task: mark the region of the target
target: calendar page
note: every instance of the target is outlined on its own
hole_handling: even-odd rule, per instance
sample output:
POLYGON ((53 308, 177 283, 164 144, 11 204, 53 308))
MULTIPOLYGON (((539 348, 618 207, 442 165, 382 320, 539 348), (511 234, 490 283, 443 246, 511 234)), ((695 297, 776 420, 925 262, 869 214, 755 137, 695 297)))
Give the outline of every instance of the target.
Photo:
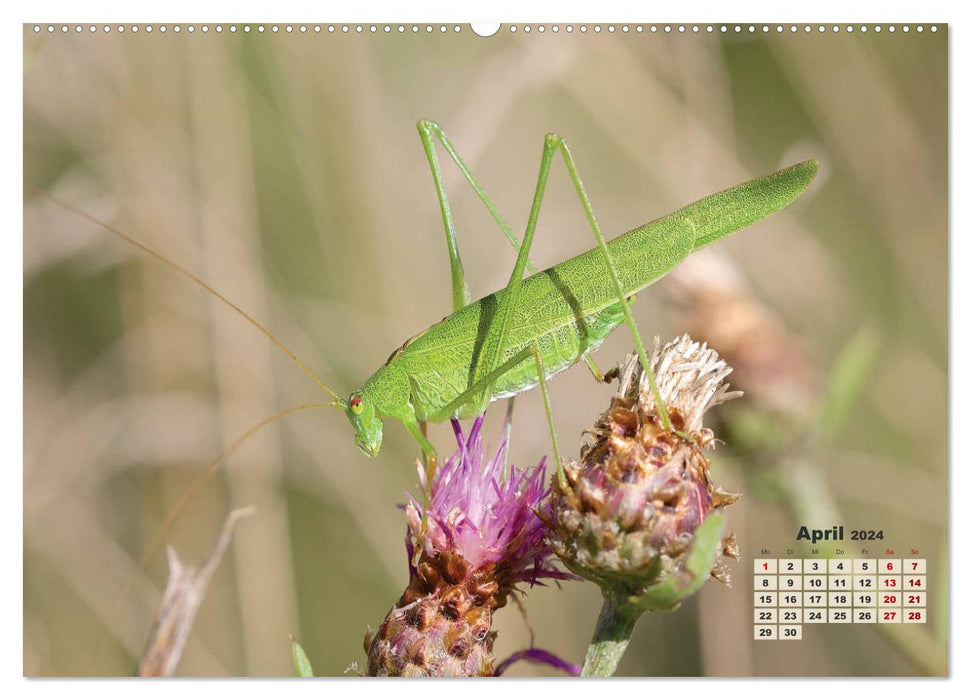
POLYGON ((754 584, 755 592, 755 640, 801 640, 803 624, 849 623, 866 624, 923 624, 927 622, 927 596, 926 559, 756 559, 755 564, 754 584))
POLYGON ((558 21, 444 22, 405 3, 382 17, 302 17, 265 5, 263 23, 231 17, 131 23, 72 10, 73 18, 36 17, 22 27, 23 139, 23 481, 7 489, 23 502, 23 675, 28 676, 607 676, 656 677, 948 677, 951 601, 963 584, 949 580, 949 496, 949 26, 946 21, 868 22, 558 21))

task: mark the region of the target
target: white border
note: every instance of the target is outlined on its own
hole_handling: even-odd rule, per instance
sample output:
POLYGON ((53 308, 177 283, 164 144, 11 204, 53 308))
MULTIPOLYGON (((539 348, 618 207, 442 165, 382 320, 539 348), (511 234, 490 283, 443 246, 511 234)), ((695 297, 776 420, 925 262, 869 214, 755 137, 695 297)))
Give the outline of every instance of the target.
MULTIPOLYGON (((652 22, 705 23, 728 19, 738 22, 807 23, 897 23, 950 23, 952 125, 970 124, 967 106, 967 40, 961 41, 968 24, 952 24, 956 16, 952 3, 934 0, 915 2, 886 1, 871 6, 826 0, 797 5, 773 2, 640 4, 637 8, 622 0, 598 0, 597 4, 556 2, 554 17, 541 3, 522 0, 490 0, 475 11, 453 0, 432 2, 357 2, 339 6, 277 0, 271 4, 244 1, 216 9, 183 0, 172 0, 159 7, 129 2, 60 2, 23 4, 0 25, 4 33, 2 71, 4 82, 3 196, 7 233, 3 238, 3 263, 2 326, 9 340, 2 345, 0 366, 5 375, 2 432, 7 454, 16 456, 2 471, 4 501, 0 526, 6 561, 17 563, 0 578, 5 608, 0 664, 4 697, 59 697, 88 690, 102 698, 129 696, 133 691, 146 698, 170 697, 175 688, 162 682, 140 683, 136 692, 131 681, 24 681, 22 677, 22 475, 22 187, 22 22, 65 22, 211 22, 215 18, 268 20, 273 17, 340 22, 399 22, 416 20, 467 24, 468 20, 545 23, 621 19, 632 25, 638 18, 652 22)), ((564 697, 612 693, 740 693, 781 694, 790 699, 834 692, 878 692, 880 698, 912 697, 929 691, 938 696, 967 696, 968 669, 964 664, 967 634, 958 621, 967 619, 968 607, 964 593, 952 595, 951 681, 858 679, 826 681, 750 680, 654 680, 585 682, 504 680, 524 693, 540 690, 538 682, 564 697)), ((969 354, 967 304, 971 290, 965 209, 967 198, 952 195, 964 191, 967 148, 963 130, 954 128, 951 135, 951 320, 952 357, 965 357, 969 354)), ((263 698, 269 689, 306 697, 364 695, 379 691, 377 686, 354 680, 331 681, 325 686, 293 680, 284 689, 275 687, 279 681, 255 682, 220 680, 236 698, 263 698)), ((951 439, 952 542, 963 543, 968 532, 968 510, 962 502, 969 492, 971 461, 963 441, 951 439)), ((971 393, 968 370, 959 362, 951 364, 951 436, 968 424, 967 398, 971 393)), ((399 683, 379 690, 403 698, 439 692, 454 692, 454 688, 399 683)), ((952 546, 952 587, 956 592, 966 588, 968 556, 952 546)), ((470 698, 486 697, 497 689, 488 682, 465 683, 462 693, 470 698)), ((181 680, 177 692, 204 692, 203 681, 181 680)))

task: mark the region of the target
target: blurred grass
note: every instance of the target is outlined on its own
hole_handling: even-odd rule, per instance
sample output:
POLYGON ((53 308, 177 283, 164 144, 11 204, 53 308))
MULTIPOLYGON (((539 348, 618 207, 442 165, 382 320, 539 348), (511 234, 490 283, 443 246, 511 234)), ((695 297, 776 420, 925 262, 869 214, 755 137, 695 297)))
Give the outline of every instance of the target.
MULTIPOLYGON (((440 120, 513 227, 523 228, 544 134, 554 129, 569 140, 604 231, 615 235, 718 189, 813 154, 823 163, 818 184, 790 209, 722 244, 819 367, 829 367, 859 326, 871 327, 883 340, 871 377, 834 442, 809 454, 829 495, 856 527, 883 527, 898 547, 926 552, 932 573, 946 552, 947 478, 947 34, 746 36, 547 35, 350 35, 34 35, 25 28, 24 122, 25 266, 24 673, 31 675, 132 674, 166 577, 161 557, 141 575, 118 616, 110 615, 114 597, 154 533, 198 472, 236 436, 277 409, 320 398, 319 391, 260 336, 200 290, 88 223, 36 196, 46 191, 144 240, 202 276, 267 326, 342 393, 357 387, 406 338, 450 312, 448 268, 437 204, 414 126, 419 117, 440 120)), ((406 583, 403 517, 393 506, 414 483, 414 446, 400 426, 388 424, 383 452, 369 463, 358 455, 343 416, 319 412, 296 415, 262 433, 236 454, 178 522, 170 540, 190 561, 201 557, 229 509, 254 504, 260 513, 238 537, 212 584, 179 669, 185 675, 292 675, 288 633, 299 637, 318 674, 336 675, 362 656, 363 632, 379 623, 406 583)), ((710 586, 677 613, 643 619, 620 670, 627 675, 759 674, 898 675, 918 669, 870 628, 814 628, 799 645, 754 645, 751 639, 750 560, 760 547, 785 547, 796 535, 785 506, 723 455, 714 468, 727 488, 747 493, 729 517, 744 552, 733 589, 710 586)), ((526 605, 537 643, 575 661, 583 656, 600 604, 592 585, 529 590, 526 605)), ((450 193, 473 296, 493 291, 507 279, 513 253, 457 172, 448 170, 450 193)), ((593 246, 574 192, 558 168, 545 201, 533 259, 544 267, 593 246)), ((579 369, 559 377, 550 388, 558 430, 568 455, 609 394, 579 369)), ((534 463, 549 449, 538 395, 517 400, 513 453, 518 464, 534 463)), ((634 310, 645 335, 679 333, 655 293, 642 293, 634 310)), ((499 655, 528 645, 528 629, 513 606, 497 616, 499 655)), ((621 328, 597 355, 603 368, 623 358, 631 342, 621 328)), ((434 428, 433 439, 446 450, 448 431, 434 428)), ((928 632, 945 627, 934 606, 928 632)))

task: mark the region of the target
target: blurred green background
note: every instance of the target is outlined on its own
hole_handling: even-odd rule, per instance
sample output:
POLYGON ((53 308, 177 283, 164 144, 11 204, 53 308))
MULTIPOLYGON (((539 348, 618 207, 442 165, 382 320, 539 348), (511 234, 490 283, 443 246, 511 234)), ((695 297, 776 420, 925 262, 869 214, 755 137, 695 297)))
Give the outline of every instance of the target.
MULTIPOLYGON (((133 235, 195 272, 264 324, 342 394, 356 388, 407 338, 450 312, 449 276, 440 213, 414 124, 420 117, 439 120, 516 231, 524 228, 545 132, 556 130, 569 141, 605 233, 616 235, 719 189, 815 154, 822 163, 817 183, 789 209, 719 245, 758 304, 772 314, 822 385, 861 327, 877 341, 854 401, 826 440, 800 440, 798 430, 762 452, 721 446, 713 453, 715 479, 746 496, 728 512, 743 553, 732 589, 712 583, 678 612, 642 620, 619 672, 626 675, 902 675, 945 672, 947 493, 947 32, 791 32, 660 33, 531 30, 480 38, 469 30, 442 32, 320 32, 131 33, 24 34, 24 411, 24 674, 128 675, 137 664, 167 576, 164 555, 140 572, 137 560, 193 480, 237 435, 275 411, 326 396, 262 336, 200 288, 93 224, 39 196, 46 192, 133 235), (753 642, 751 560, 765 547, 781 557, 805 519, 809 525, 883 528, 887 545, 928 557, 931 607, 927 626, 806 626, 801 643, 753 642), (131 593, 118 603, 119 590, 137 572, 131 593)), ((415 447, 401 426, 389 422, 381 455, 369 462, 356 451, 346 419, 332 410, 292 415, 249 440, 189 505, 166 540, 190 563, 204 557, 229 509, 255 504, 259 514, 242 522, 203 603, 179 670, 184 675, 293 675, 287 633, 300 638, 318 674, 337 675, 363 658, 364 631, 379 624, 407 583, 401 494, 415 485, 415 447)), ((580 661, 598 613, 599 593, 591 583, 528 590, 525 601, 536 644, 580 661)), ((503 286, 515 259, 511 249, 454 167, 445 169, 473 297, 503 286)), ((545 268, 594 245, 576 196, 558 162, 540 219, 533 259, 545 268)), ((576 456, 582 431, 599 415, 611 393, 579 366, 550 385, 557 428, 567 456, 576 456)), ((538 391, 517 400, 512 460, 533 465, 549 448, 538 391)), ((661 289, 642 292, 634 309, 644 334, 668 339, 686 328, 661 289)), ((498 657, 529 644, 529 628, 513 604, 496 617, 498 657)), ((623 360, 631 341, 621 328, 596 356, 602 368, 623 360)), ((442 452, 452 444, 447 426, 431 433, 442 452)), ((778 423, 758 418, 749 445, 778 423)), ((518 664, 515 676, 546 672, 518 664)), ((502 410, 492 410, 492 445, 502 410)))

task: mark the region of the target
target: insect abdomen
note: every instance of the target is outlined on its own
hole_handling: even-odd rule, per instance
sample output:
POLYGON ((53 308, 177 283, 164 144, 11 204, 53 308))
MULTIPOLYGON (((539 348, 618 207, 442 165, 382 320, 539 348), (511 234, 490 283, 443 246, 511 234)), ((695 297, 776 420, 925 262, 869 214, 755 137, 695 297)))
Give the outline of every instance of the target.
MULTIPOLYGON (((599 312, 583 318, 582 323, 573 323, 557 329, 553 332, 537 339, 543 360, 547 380, 572 366, 584 356, 598 349, 609 334, 624 320, 622 308, 619 303, 607 307, 599 312)), ((492 400, 513 396, 538 385, 538 375, 535 362, 532 358, 528 358, 518 368, 504 374, 495 384, 492 400)), ((516 352, 509 352, 506 357, 512 357, 516 352)))
MULTIPOLYGON (((615 327, 624 320, 620 304, 613 304, 593 314, 555 325, 544 332, 516 332, 511 334, 507 347, 499 361, 504 363, 535 342, 539 347, 547 379, 570 367, 588 353, 596 350, 615 327)), ((469 387, 471 359, 465 355, 470 346, 453 346, 450 350, 440 354, 438 362, 431 367, 409 355, 408 349, 396 360, 407 366, 412 388, 412 403, 420 420, 441 421, 453 416, 443 414, 443 409, 469 387), (462 362, 448 361, 452 353, 460 355, 462 362)), ((538 375, 534 358, 528 357, 500 377, 493 387, 492 400, 515 395, 538 384, 538 375)), ((457 417, 464 418, 473 417, 475 406, 467 406, 458 411, 457 417)))

